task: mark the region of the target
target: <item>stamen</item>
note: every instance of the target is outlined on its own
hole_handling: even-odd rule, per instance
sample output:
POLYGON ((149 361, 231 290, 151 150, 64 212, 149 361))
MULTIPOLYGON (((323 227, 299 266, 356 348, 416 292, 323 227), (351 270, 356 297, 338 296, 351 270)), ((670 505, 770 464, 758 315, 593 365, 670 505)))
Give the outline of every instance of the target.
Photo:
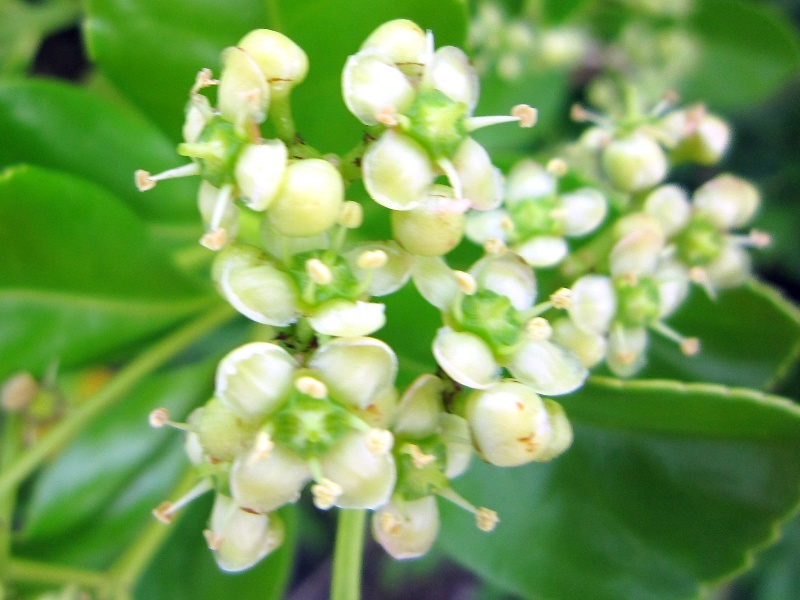
POLYGON ((320 285, 325 285, 330 284, 333 278, 333 275, 329 267, 319 259, 314 258, 306 261, 305 266, 306 272, 312 281, 320 285))
POLYGON ((166 501, 158 505, 152 512, 153 516, 162 523, 169 524, 173 522, 176 512, 194 500, 213 488, 210 478, 206 478, 197 483, 196 485, 180 498, 174 502, 166 501))
POLYGON ((136 186, 139 191, 147 191, 154 188, 158 181, 175 178, 180 178, 200 174, 200 164, 192 162, 188 164, 165 171, 155 175, 145 170, 140 169, 135 172, 135 182, 136 186))
POLYGON ((605 117, 587 109, 579 103, 576 103, 571 106, 570 115, 571 119, 577 122, 590 122, 607 129, 611 128, 612 126, 611 122, 605 117))
POLYGON ((552 327, 546 319, 542 317, 535 317, 526 323, 526 331, 534 340, 548 340, 552 335, 552 327))
POLYGON ((397 110, 393 105, 389 105, 378 111, 376 115, 376 120, 380 123, 390 128, 395 127, 399 124, 397 110))
POLYGON ((679 344, 682 353, 688 356, 693 356, 699 353, 700 349, 700 342, 698 338, 692 337, 685 337, 664 323, 659 321, 650 325, 652 329, 663 336, 679 344))
POLYGON ((398 518, 394 513, 387 511, 381 513, 378 522, 379 528, 384 532, 391 535, 397 535, 402 530, 403 524, 403 520, 398 518))
POLYGON ((340 485, 327 478, 323 478, 320 482, 311 486, 311 491, 313 498, 313 502, 316 507, 322 510, 327 510, 333 507, 337 499, 342 495, 343 491, 340 485))
POLYGON ((302 393, 317 399, 325 399, 328 395, 328 390, 325 384, 317 379, 307 376, 302 376, 295 381, 295 388, 302 393))
POLYGON ((557 177, 561 177, 565 175, 568 171, 568 166, 565 160, 561 158, 553 158, 548 162, 546 166, 546 170, 553 175, 557 177))
POLYGON ((339 224, 348 229, 355 229, 361 226, 363 222, 363 208, 358 202, 352 201, 347 201, 343 203, 338 219, 339 224))
POLYGON ((484 243, 483 248, 486 253, 491 256, 499 257, 504 255, 508 249, 506 244, 502 240, 494 238, 491 238, 484 243))
POLYGON ((422 469, 436 461, 436 456, 432 454, 427 454, 422 451, 418 445, 414 444, 405 444, 402 450, 403 453, 411 457, 412 463, 416 469, 422 469))
POLYGON ((727 238, 732 242, 741 247, 751 247, 761 249, 768 247, 772 242, 772 236, 765 232, 754 229, 749 232, 749 235, 728 235, 727 238))
POLYGON ((366 437, 366 444, 369 451, 376 456, 381 456, 386 454, 392 449, 394 442, 394 438, 391 432, 387 430, 374 428, 370 430, 366 437))
POLYGON ((260 431, 256 436, 253 447, 247 461, 249 465, 254 465, 263 460, 268 458, 275 446, 275 445, 268 433, 264 431, 260 431))
POLYGON ((184 431, 193 431, 192 427, 188 424, 171 421, 168 409, 162 407, 154 410, 149 414, 148 419, 150 426, 154 428, 160 428, 167 426, 184 431))
POLYGON ((475 514, 477 527, 482 531, 487 532, 493 531, 499 521, 499 518, 496 512, 484 507, 480 507, 475 514))
POLYGON ((228 234, 226 229, 221 225, 232 199, 233 186, 229 185, 225 185, 219 190, 209 226, 209 230, 200 240, 201 245, 211 250, 215 251, 221 249, 228 240, 228 234))
POLYGON ((489 126, 505 123, 514 122, 518 122, 521 128, 529 128, 536 124, 538 116, 538 111, 528 105, 522 104, 513 107, 510 115, 484 116, 470 117, 464 118, 465 129, 470 132, 489 126))
POLYGON ((550 296, 550 300, 554 308, 565 310, 572 306, 572 293, 570 289, 566 288, 560 288, 550 296))
POLYGON ((191 94, 196 95, 201 89, 219 84, 219 80, 213 78, 213 72, 207 68, 203 68, 198 73, 196 77, 195 82, 191 89, 191 94))
POLYGON ((377 249, 379 250, 368 250, 361 253, 357 259, 357 266, 362 269, 367 270, 371 270, 381 268, 387 264, 388 260, 388 256, 385 251, 377 249))
POLYGON ((676 90, 667 90, 660 101, 654 106, 650 113, 650 117, 660 117, 668 110, 676 105, 680 100, 680 96, 676 90))
POLYGON ((462 292, 467 295, 472 295, 476 293, 477 289, 477 283, 474 277, 468 273, 456 270, 453 271, 456 282, 457 285, 462 292))
POLYGON ((207 233, 201 237, 200 244, 210 250, 217 251, 221 249, 224 246, 228 239, 227 231, 223 228, 218 228, 207 233))
POLYGON ((28 406, 39 393, 40 387, 35 378, 29 372, 20 372, 9 377, 3 385, 0 391, 0 406, 7 411, 18 411, 23 409, 28 406))
POLYGON ((511 114, 519 119, 521 128, 529 128, 534 126, 538 119, 538 110, 526 104, 520 104, 513 107, 511 111, 511 114))

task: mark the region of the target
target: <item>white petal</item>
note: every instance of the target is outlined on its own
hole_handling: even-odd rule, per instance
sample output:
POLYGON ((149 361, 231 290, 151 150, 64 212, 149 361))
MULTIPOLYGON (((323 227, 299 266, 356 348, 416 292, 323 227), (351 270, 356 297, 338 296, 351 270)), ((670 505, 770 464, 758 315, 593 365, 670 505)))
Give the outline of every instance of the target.
POLYGON ((262 219, 261 235, 266 251, 273 256, 282 260, 301 253, 322 249, 327 249, 329 246, 329 234, 325 232, 312 236, 304 237, 285 236, 274 228, 268 219, 262 219))
POLYGON ((726 288, 738 286, 748 281, 752 273, 752 258, 746 250, 732 243, 726 243, 717 257, 713 262, 706 266, 706 272, 713 286, 717 288, 726 288))
POLYGON ((425 437, 434 433, 439 423, 439 417, 443 410, 442 399, 443 384, 439 378, 429 374, 423 374, 415 380, 402 396, 393 429, 396 434, 406 435, 417 438, 425 437))
POLYGON ((267 209, 275 197, 283 179, 288 152, 284 143, 279 140, 266 140, 260 144, 251 144, 246 146, 236 163, 235 172, 236 183, 244 197, 244 203, 250 208, 257 211, 262 211, 267 209))
POLYGON ((346 252, 344 256, 357 278, 362 281, 367 276, 367 272, 358 266, 358 258, 363 252, 373 250, 380 250, 386 253, 388 260, 383 267, 371 270, 371 280, 368 289, 369 294, 373 296, 382 296, 391 294, 403 287, 410 278, 414 262, 414 257, 401 248, 393 240, 383 242, 368 242, 356 245, 346 252))
POLYGON ((673 184, 660 186, 648 195, 645 201, 644 210, 658 222, 667 238, 671 237, 678 233, 688 222, 691 210, 688 195, 681 187, 673 184))
POLYGON ((652 138, 642 133, 636 133, 625 138, 613 140, 603 151, 603 164, 606 174, 614 185, 623 191, 632 192, 640 191, 656 185, 662 181, 668 172, 668 162, 665 152, 652 138))
POLYGON ((501 204, 503 193, 503 178, 499 170, 492 165, 490 157, 482 145, 468 136, 459 147, 452 159, 453 164, 461 181, 464 197, 470 201, 471 207, 480 210, 487 210, 496 208, 501 204))
POLYGON ((546 395, 556 395, 567 394, 581 387, 588 375, 588 371, 573 352, 557 344, 544 340, 538 340, 527 338, 523 345, 512 357, 506 367, 515 377, 538 393, 546 395))
POLYGON ((252 121, 260 123, 265 119, 270 99, 269 89, 264 77, 255 61, 244 51, 239 48, 233 47, 225 50, 222 55, 223 67, 217 94, 218 102, 218 107, 223 118, 228 121, 237 124, 252 121))
POLYGON ((760 197, 758 191, 751 183, 730 174, 722 174, 709 181, 695 191, 693 200, 695 211, 709 219, 720 229, 727 230, 742 227, 748 223, 755 214, 760 203, 760 197))
MULTIPOLYGON (((638 219, 620 220, 625 227, 620 227, 621 231, 627 227, 626 222, 637 225, 624 235, 613 247, 610 256, 610 269, 612 275, 630 275, 639 276, 652 274, 662 254, 666 240, 660 226, 649 215, 646 219, 638 219)), ((635 217, 640 215, 629 215, 635 217)))
POLYGON ((462 417, 448 413, 440 413, 440 420, 441 428, 440 439, 445 444, 446 452, 445 476, 449 479, 453 479, 463 474, 468 468, 474 453, 471 438, 471 434, 467 420, 462 417))
POLYGON ((562 261, 568 253, 569 249, 565 239, 558 237, 541 235, 543 236, 536 236, 520 244, 513 246, 513 250, 529 265, 535 267, 547 267, 555 265, 562 261))
POLYGON ((609 336, 606 362, 610 370, 616 375, 622 377, 630 377, 642 369, 646 363, 645 353, 648 341, 648 336, 646 328, 636 328, 632 329, 618 326, 612 329, 609 336))
POLYGON ((396 482, 396 465, 391 452, 376 453, 370 449, 367 439, 370 433, 356 432, 347 435, 325 454, 320 461, 323 475, 342 487, 342 493, 333 504, 339 508, 362 509, 374 509, 386 503, 390 498, 396 482))
POLYGON ((229 572, 239 572, 252 567, 282 543, 284 538, 284 526, 278 515, 252 514, 238 507, 233 500, 219 493, 215 499, 209 525, 210 532, 217 539, 213 552, 216 563, 223 570, 229 572))
POLYGON ((508 212, 503 209, 483 211, 472 211, 468 212, 465 225, 465 233, 468 238, 475 243, 482 245, 491 239, 500 240, 506 242, 508 241, 508 230, 506 225, 510 220, 508 212))
POLYGON ((459 292, 454 273, 440 257, 418 257, 412 272, 412 279, 419 293, 431 304, 441 310, 446 310, 452 303, 459 292))
POLYGON ((565 235, 577 237, 585 235, 595 230, 604 221, 607 211, 607 202, 602 193, 592 188, 580 188, 580 189, 561 195, 560 199, 566 212, 566 217, 564 221, 565 235))
POLYGON ((375 49, 388 58, 409 77, 420 77, 426 46, 426 34, 417 24, 405 19, 397 19, 380 25, 366 40, 362 45, 361 49, 375 49))
POLYGON ((237 45, 248 53, 257 64, 267 82, 275 89, 290 89, 304 80, 308 70, 308 59, 304 51, 294 42, 286 36, 276 31, 264 29, 251 30, 237 45))
POLYGON ((296 321, 300 314, 297 305, 297 291, 291 278, 262 257, 257 249, 243 246, 231 246, 221 251, 213 263, 213 278, 223 296, 237 311, 256 322, 281 327, 288 325, 296 321))
POLYGON ((574 351, 585 367, 590 368, 598 364, 605 358, 607 346, 605 337, 601 334, 583 330, 579 328, 568 318, 562 317, 552 323, 553 334, 551 339, 556 343, 566 347, 574 351))
POLYGON ((470 333, 454 331, 447 326, 439 329, 433 343, 433 353, 438 363, 447 374, 457 382, 468 387, 480 389, 489 387, 499 378, 500 368, 493 356, 490 348, 481 338, 470 333))
POLYGON ((358 337, 371 334, 385 325, 384 304, 370 303, 359 301, 353 302, 346 300, 335 300, 324 304, 313 316, 308 317, 309 324, 317 333, 334 336, 347 337, 358 337))
POLYGON ((660 304, 660 311, 659 316, 662 318, 669 316, 681 305, 688 295, 690 287, 690 282, 688 269, 678 261, 672 260, 661 262, 653 276, 659 286, 660 304))
POLYGON ((265 458, 253 462, 249 453, 242 454, 233 464, 230 474, 230 485, 232 496, 240 506, 261 513, 272 512, 285 504, 295 502, 299 497, 302 489, 312 476, 305 461, 294 453, 276 445, 265 458))
POLYGON ((374 538, 393 558, 400 560, 416 558, 423 556, 430 550, 438 535, 440 524, 438 507, 434 496, 427 496, 419 499, 398 504, 392 501, 376 510, 372 518, 372 530, 374 538))
POLYGON ((477 104, 479 93, 479 80, 466 55, 461 49, 451 46, 440 47, 435 53, 433 61, 429 68, 431 70, 430 75, 433 86, 454 101, 463 103, 467 105, 467 113, 471 115, 477 104))
POLYGON ((606 332, 612 319, 616 313, 617 307, 616 293, 609 277, 598 275, 586 275, 577 280, 572 288, 572 294, 571 305, 568 310, 573 322, 580 328, 586 331, 601 334, 606 332))
POLYGON ((506 201, 509 207, 523 200, 549 196, 555 192, 557 183, 555 177, 542 165, 532 160, 524 160, 515 164, 508 176, 506 184, 506 201))
POLYGON ((407 136, 386 130, 365 152, 362 163, 364 184, 370 196, 378 203, 393 210, 409 210, 416 207, 423 201, 426 191, 434 179, 434 173, 428 154, 418 143, 407 136))
POLYGON ((380 340, 369 338, 334 339, 323 345, 314 355, 309 363, 310 367, 318 371, 337 401, 361 408, 367 407, 377 395, 393 385, 397 372, 397 359, 390 347, 380 340))
POLYGON ((368 125, 374 125, 378 123, 377 115, 386 109, 391 108, 401 114, 412 104, 415 93, 411 84, 402 71, 397 68, 392 60, 379 51, 367 49, 349 57, 345 65, 342 77, 342 86, 343 96, 348 109, 362 122, 368 125))
POLYGON ((263 342, 253 342, 240 347, 227 354, 220 362, 216 374, 216 395, 226 407, 245 420, 259 419, 273 411, 284 399, 292 384, 294 371, 297 366, 294 360, 285 350, 274 344, 263 342))
POLYGON ((536 280, 532 269, 517 256, 512 253, 507 253, 500 257, 487 256, 480 260, 470 269, 470 273, 476 280, 480 288, 490 290, 509 299, 516 310, 525 310, 531 307, 536 298, 537 290, 536 280))

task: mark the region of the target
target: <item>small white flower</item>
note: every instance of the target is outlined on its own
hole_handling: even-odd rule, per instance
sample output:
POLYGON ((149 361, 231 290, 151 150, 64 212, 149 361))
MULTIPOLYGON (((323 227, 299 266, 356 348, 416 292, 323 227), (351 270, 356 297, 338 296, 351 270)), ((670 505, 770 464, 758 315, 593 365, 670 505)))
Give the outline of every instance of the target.
POLYGON ((434 496, 427 496, 417 500, 407 501, 391 501, 376 510, 372 518, 372 530, 374 538, 392 557, 399 560, 416 558, 427 554, 437 537, 440 525, 438 508, 434 496))

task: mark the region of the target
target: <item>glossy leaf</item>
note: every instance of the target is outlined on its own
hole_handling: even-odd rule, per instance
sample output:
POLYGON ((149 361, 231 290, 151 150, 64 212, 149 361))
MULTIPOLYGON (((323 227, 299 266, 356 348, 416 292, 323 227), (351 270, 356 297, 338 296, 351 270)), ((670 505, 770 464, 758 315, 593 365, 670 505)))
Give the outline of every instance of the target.
POLYGON ((89 53, 104 74, 148 116, 175 140, 179 138, 189 91, 197 72, 204 67, 212 68, 218 75, 220 52, 226 47, 233 45, 251 29, 267 26, 265 3, 258 0, 172 0, 168 2, 149 0, 130 2, 123 0, 89 0, 85 3, 88 16, 84 26, 89 53))
POLYGON ((300 133, 311 145, 324 152, 343 152, 358 144, 364 127, 346 110, 341 93, 341 73, 348 56, 357 52, 361 44, 372 31, 383 22, 399 18, 409 19, 434 32, 436 47, 447 45, 463 46, 466 35, 467 13, 466 4, 457 0, 440 0, 434 3, 424 0, 345 0, 334 2, 327 0, 309 0, 302 2, 291 0, 277 0, 270 3, 270 24, 289 36, 307 52, 310 63, 309 74, 305 82, 296 88, 292 95, 294 115, 300 133))
POLYGON ((784 529, 782 538, 777 544, 758 555, 754 569, 743 577, 736 587, 744 591, 748 598, 755 600, 783 600, 800 597, 800 573, 797 568, 797 558, 800 554, 800 515, 796 515, 793 519, 784 529))
POLYGON ((800 65, 800 44, 795 30, 787 20, 771 6, 746 0, 704 0, 699 2, 690 19, 689 28, 695 35, 699 45, 699 54, 695 67, 683 87, 684 97, 704 101, 715 110, 740 109, 764 100, 776 92, 796 74, 800 65))
POLYGON ((660 381, 623 382, 597 377, 580 392, 561 400, 575 428, 574 446, 552 462, 509 470, 478 464, 453 486, 473 502, 496 509, 502 519, 496 531, 488 535, 466 526, 470 515, 449 508, 444 511, 442 546, 451 556, 500 588, 533 600, 640 600, 646 598, 677 600, 695 598, 706 584, 729 576, 749 564, 753 550, 775 539, 777 523, 792 513, 800 497, 800 409, 782 399, 746 390, 660 381))
POLYGON ((209 294, 187 279, 169 264, 169 259, 156 251, 143 222, 118 199, 101 188, 77 178, 35 167, 17 167, 0 174, 0 348, 0 380, 20 368, 39 372, 56 360, 64 367, 101 356, 110 351, 152 334, 206 306, 213 301, 209 294))
POLYGON ((43 80, 0 81, 0 128, 3 132, 3 143, 0 147, 0 167, 22 162, 63 171, 86 179, 105 188, 119 197, 140 217, 150 224, 178 227, 182 225, 190 229, 189 235, 196 238, 200 229, 196 203, 198 180, 174 180, 145 193, 139 192, 134 185, 134 171, 139 168, 157 172, 186 163, 186 159, 177 156, 174 145, 150 122, 135 113, 76 86, 43 80))
POLYGON ((685 335, 699 337, 702 351, 695 357, 685 357, 675 343, 664 339, 655 334, 650 335, 652 343, 648 353, 649 365, 639 376, 645 378, 669 378, 687 381, 708 381, 729 385, 766 389, 770 389, 780 382, 797 360, 800 349, 800 310, 773 288, 755 281, 745 286, 722 292, 715 303, 702 291, 695 288, 690 298, 675 316, 669 320, 670 325, 685 335))

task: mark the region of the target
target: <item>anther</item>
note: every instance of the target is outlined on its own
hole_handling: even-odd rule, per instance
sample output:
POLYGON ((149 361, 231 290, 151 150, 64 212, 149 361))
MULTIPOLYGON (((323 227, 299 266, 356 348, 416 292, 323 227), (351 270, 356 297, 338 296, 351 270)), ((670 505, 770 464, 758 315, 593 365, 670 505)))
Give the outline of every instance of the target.
POLYGON ((377 249, 379 250, 368 250, 361 253, 357 259, 357 266, 362 269, 369 270, 377 269, 385 266, 388 260, 388 256, 385 251, 377 249))
POLYGON ((295 388, 302 393, 317 399, 325 399, 328 395, 328 390, 324 383, 319 380, 309 376, 302 376, 295 381, 295 388))
POLYGON ((168 170, 158 174, 154 175, 147 171, 140 169, 135 172, 135 182, 136 186, 139 191, 147 191, 154 188, 157 182, 166 179, 180 178, 199 174, 200 170, 200 164, 192 162, 188 164, 168 170))
POLYGON ((319 259, 313 258, 306 261, 305 266, 306 274, 316 283, 320 285, 326 285, 332 282, 333 275, 329 267, 319 259))
POLYGON ((553 293, 550 297, 553 307, 557 309, 569 309, 572 305, 572 293, 570 289, 566 288, 560 288, 553 293))
POLYGON ((772 236, 768 233, 753 229, 750 233, 750 238, 752 246, 756 248, 761 249, 765 248, 771 245, 772 241, 772 236))
POLYGON ((388 127, 395 127, 399 124, 397 110, 392 104, 381 109, 376 115, 376 120, 380 123, 388 127))
POLYGON ((210 250, 217 251, 221 249, 228 240, 228 234, 225 229, 220 227, 212 230, 203 235, 200 240, 200 244, 210 250))
POLYGON ((699 339, 695 337, 690 338, 685 338, 680 344, 680 349, 682 353, 688 356, 692 356, 697 355, 700 351, 701 347, 699 339))
POLYGON ((197 483, 195 486, 175 502, 165 501, 158 505, 152 512, 153 516, 161 522, 169 525, 173 521, 177 511, 187 505, 195 499, 212 489, 211 479, 207 478, 197 483))
POLYGON ((416 469, 421 469, 434 462, 436 459, 435 455, 431 454, 427 454, 422 451, 418 445, 414 444, 406 444, 403 449, 403 453, 410 456, 413 464, 416 469))
POLYGON ((168 501, 164 501, 157 506, 152 512, 153 516, 162 523, 166 524, 170 524, 173 522, 175 514, 173 502, 168 501))
POLYGON ((485 252, 489 255, 498 257, 504 255, 507 251, 507 246, 501 239, 491 238, 485 242, 483 247, 485 252))
POLYGON ((392 535, 398 534, 401 530, 403 525, 403 521, 397 517, 393 512, 385 511, 380 514, 378 525, 381 530, 386 533, 392 535))
POLYGON ((203 68, 198 73, 196 77, 195 82, 191 90, 191 95, 197 94, 201 89, 219 84, 219 80, 213 78, 213 74, 211 70, 207 68, 203 68))
POLYGON ((484 507, 480 507, 475 514, 477 527, 482 531, 487 532, 493 531, 499 521, 499 518, 496 512, 484 507))
POLYGON ((367 448, 373 455, 378 456, 384 455, 391 451, 394 441, 394 437, 390 431, 376 428, 370 430, 366 437, 366 442, 367 448))
POLYGON ((538 110, 526 104, 520 104, 513 107, 511 111, 511 115, 518 118, 520 127, 525 128, 529 128, 534 126, 538 119, 538 110))
POLYGON ((0 391, 0 404, 4 410, 11 411, 17 411, 22 409, 29 405, 37 395, 40 389, 39 384, 29 372, 21 372, 13 375, 7 379, 0 391))
POLYGON ((542 317, 536 317, 527 322, 526 328, 527 333, 535 340, 548 340, 552 334, 552 327, 546 319, 542 317))
POLYGON ((162 407, 154 410, 149 414, 148 419, 150 426, 154 428, 162 428, 170 422, 170 415, 168 409, 162 407))
POLYGON ((268 433, 262 431, 257 434, 250 454, 248 458, 248 464, 253 465, 268 458, 275 446, 275 445, 268 433))
POLYGON ((349 229, 355 229, 361 226, 363 222, 363 208, 358 202, 352 201, 347 201, 343 203, 338 219, 339 224, 349 229))
POLYGON ((458 287, 464 294, 469 295, 475 294, 477 290, 477 283, 474 277, 468 273, 456 270, 452 273, 454 273, 455 280, 458 287))
POLYGON ((568 166, 565 160, 561 158, 553 158, 547 163, 546 168, 548 172, 557 177, 561 177, 565 175, 568 170, 568 166))
POLYGON ((323 478, 320 482, 311 486, 311 491, 313 498, 313 502, 316 507, 322 510, 327 510, 333 507, 337 499, 342 495, 343 491, 340 485, 327 478, 323 478))
POLYGON ((135 182, 136 186, 139 191, 146 191, 151 189, 156 186, 156 181, 151 178, 151 173, 145 170, 140 169, 135 171, 135 182))

